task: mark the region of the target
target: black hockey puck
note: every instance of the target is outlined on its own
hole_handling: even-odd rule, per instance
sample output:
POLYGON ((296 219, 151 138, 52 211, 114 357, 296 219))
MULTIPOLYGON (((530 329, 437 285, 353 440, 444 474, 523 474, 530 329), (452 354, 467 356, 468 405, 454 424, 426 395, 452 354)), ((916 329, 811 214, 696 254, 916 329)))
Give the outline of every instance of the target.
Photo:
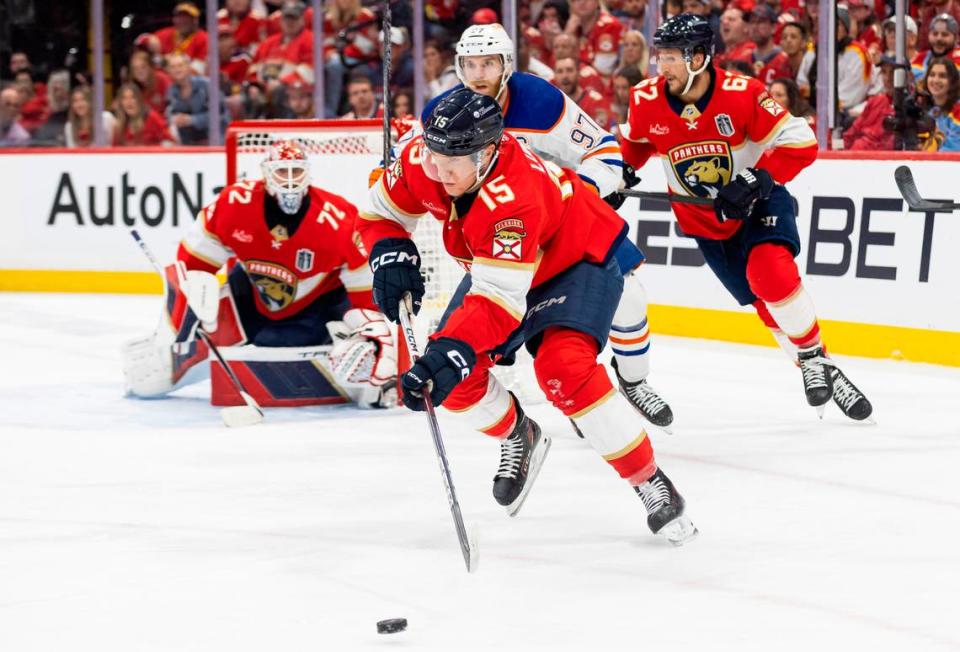
POLYGON ((408 624, 406 618, 394 618, 380 621, 377 622, 377 630, 379 634, 388 634, 400 632, 405 630, 408 624))

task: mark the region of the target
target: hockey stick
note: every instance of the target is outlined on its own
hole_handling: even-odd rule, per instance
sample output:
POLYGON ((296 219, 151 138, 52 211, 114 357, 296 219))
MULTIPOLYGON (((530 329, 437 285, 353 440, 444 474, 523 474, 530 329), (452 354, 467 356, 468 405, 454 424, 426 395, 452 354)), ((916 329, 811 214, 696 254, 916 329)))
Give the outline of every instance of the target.
MULTIPOLYGON (((475 536, 469 536, 466 530, 451 473, 433 404, 428 392, 424 391, 423 399, 435 449, 438 458, 450 508, 461 549, 468 573, 472 573, 477 569, 479 552, 475 536)), ((416 362, 421 356, 413 328, 410 296, 408 293, 400 303, 399 312, 401 326, 412 361, 416 362)))
MULTIPOLYGON (((227 375, 235 389, 247 405, 225 407, 220 410, 221 417, 225 425, 229 427, 240 427, 258 424, 265 418, 261 407, 244 389, 241 382, 227 363, 207 332, 202 328, 202 324, 198 324, 197 331, 198 335, 207 345, 227 375)), ((165 278, 164 270, 136 229, 131 229, 130 233, 161 278, 165 278)), ((178 269, 181 282, 185 280, 178 269)))
POLYGON ((909 167, 904 165, 897 168, 894 175, 898 189, 910 208, 917 211, 949 212, 960 208, 960 203, 940 200, 927 200, 922 198, 917 188, 912 172, 909 167))
POLYGON ((383 0, 382 50, 383 72, 383 141, 383 164, 384 170, 389 169, 391 163, 390 159, 392 144, 390 121, 390 106, 389 102, 390 94, 390 79, 392 60, 392 17, 390 5, 390 0, 383 0))
POLYGON ((714 200, 708 197, 689 196, 660 192, 625 189, 617 191, 626 197, 633 197, 677 203, 686 204, 708 206, 713 206, 714 200))

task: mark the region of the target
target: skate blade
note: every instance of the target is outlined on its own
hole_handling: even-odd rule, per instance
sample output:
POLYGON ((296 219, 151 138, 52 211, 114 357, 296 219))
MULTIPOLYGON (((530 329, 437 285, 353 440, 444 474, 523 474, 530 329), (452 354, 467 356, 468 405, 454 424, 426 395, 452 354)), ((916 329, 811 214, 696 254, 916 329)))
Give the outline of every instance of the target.
POLYGON ((684 515, 681 516, 669 522, 663 526, 657 534, 663 537, 674 546, 679 547, 691 541, 697 537, 699 532, 690 519, 684 515))
POLYGON ((815 407, 819 420, 823 420, 825 409, 826 404, 822 404, 824 405, 817 406, 815 407))
POLYGON ((526 481, 523 488, 517 498, 509 505, 505 507, 508 516, 513 517, 517 515, 524 503, 539 473, 552 442, 550 438, 541 434, 541 443, 537 448, 531 458, 530 465, 526 481))

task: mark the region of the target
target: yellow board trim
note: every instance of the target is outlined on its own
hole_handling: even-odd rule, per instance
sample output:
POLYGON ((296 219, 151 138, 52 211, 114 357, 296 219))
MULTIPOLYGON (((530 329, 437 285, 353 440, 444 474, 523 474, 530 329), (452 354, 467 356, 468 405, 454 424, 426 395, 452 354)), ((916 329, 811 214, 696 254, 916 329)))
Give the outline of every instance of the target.
POLYGON ((0 270, 0 291, 39 292, 117 293, 126 294, 161 294, 163 290, 163 283, 157 272, 72 271, 50 270, 0 270))
MULTIPOLYGON (((838 354, 929 363, 960 367, 960 333, 955 332, 829 320, 820 320, 821 333, 829 351, 838 354)), ((648 316, 651 331, 660 334, 718 340, 755 345, 776 346, 774 339, 755 313, 660 305, 649 305, 648 316)))
MULTIPOLYGON (((904 360, 960 367, 960 332, 956 332, 828 320, 820 320, 824 341, 832 353, 877 358, 904 360)), ((649 322, 652 333, 776 347, 772 336, 754 313, 707 309, 653 304, 649 306, 649 322)), ((151 294, 162 294, 162 281, 155 272, 122 272, 43 270, 0 270, 0 291, 35 292, 61 292, 151 294)))

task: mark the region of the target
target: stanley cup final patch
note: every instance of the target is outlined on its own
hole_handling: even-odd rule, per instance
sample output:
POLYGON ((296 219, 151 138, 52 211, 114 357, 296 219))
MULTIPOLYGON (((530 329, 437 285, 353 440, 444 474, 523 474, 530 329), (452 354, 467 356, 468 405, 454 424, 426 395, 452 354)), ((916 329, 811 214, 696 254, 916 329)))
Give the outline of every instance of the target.
POLYGON ((495 223, 492 253, 493 257, 499 259, 518 262, 522 260, 522 242, 526 234, 521 220, 516 218, 509 218, 495 223))

